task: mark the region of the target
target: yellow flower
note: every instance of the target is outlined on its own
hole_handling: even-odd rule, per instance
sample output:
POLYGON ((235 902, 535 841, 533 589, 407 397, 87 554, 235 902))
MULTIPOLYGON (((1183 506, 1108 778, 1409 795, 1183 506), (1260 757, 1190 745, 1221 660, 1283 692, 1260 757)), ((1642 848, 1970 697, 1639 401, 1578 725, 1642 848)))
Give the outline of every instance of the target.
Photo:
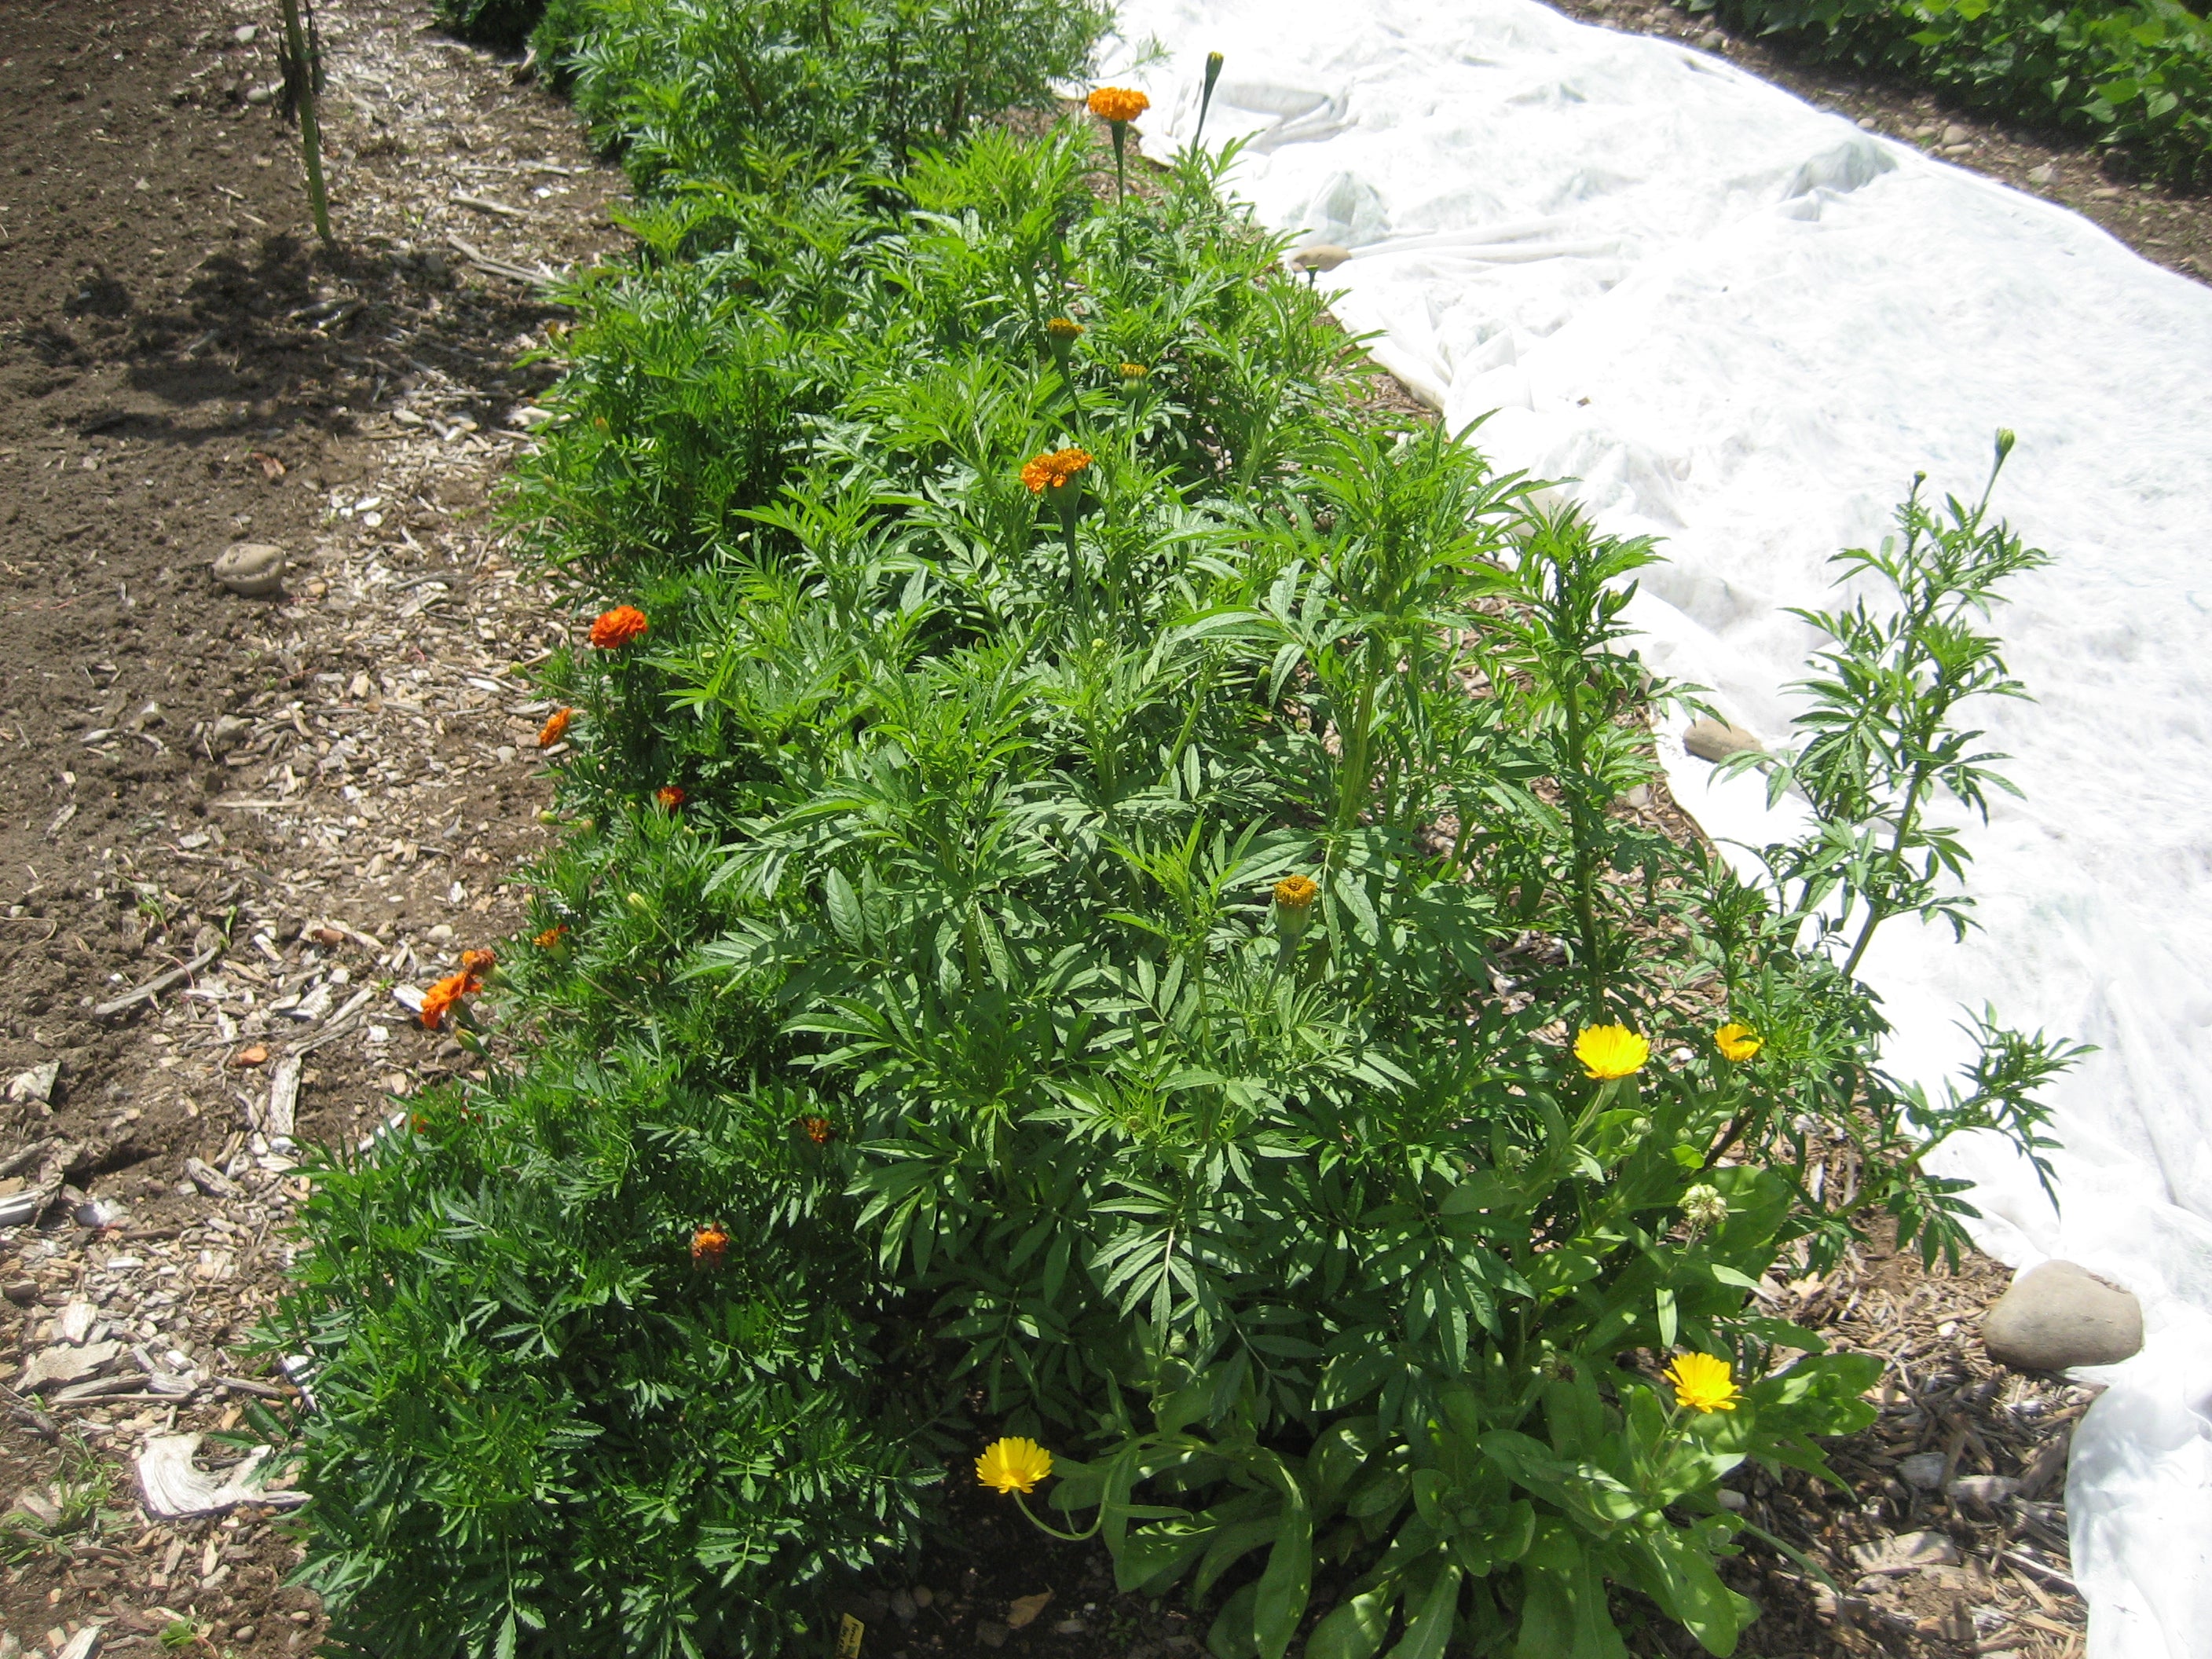
POLYGON ((1576 1039, 1573 1053, 1590 1078, 1607 1081, 1628 1077, 1641 1069, 1649 1057, 1650 1048, 1647 1039, 1622 1025, 1610 1024, 1584 1028, 1576 1039))
POLYGON ((1303 876, 1292 875, 1278 881, 1273 888, 1273 900, 1278 906, 1286 910, 1304 911, 1314 903, 1319 894, 1319 887, 1312 879, 1303 876))
POLYGON ((1701 1413, 1733 1410, 1739 1393, 1727 1361, 1705 1353, 1690 1352, 1679 1355, 1662 1375, 1674 1389, 1677 1403, 1701 1413))
POLYGON ((1082 336, 1086 332, 1085 326, 1066 317, 1055 317, 1046 322, 1046 331, 1053 339, 1060 341, 1071 341, 1082 336))
POLYGON ((1122 379, 1127 381, 1140 380, 1149 376, 1151 371, 1149 366, 1132 362, 1123 362, 1119 364, 1119 372, 1122 379))
POLYGON ((979 1481, 1001 1493, 1030 1492, 1051 1473, 1052 1455, 1035 1441, 1024 1437, 1003 1437, 991 1444, 975 1462, 979 1481))
POLYGON ((1732 1022, 1720 1026, 1715 1034, 1715 1042, 1722 1054, 1731 1062, 1743 1062, 1751 1060, 1763 1048, 1763 1040, 1751 1027, 1732 1022))
POLYGON ((1111 123, 1121 124, 1133 119, 1149 108, 1149 97, 1140 90, 1108 87, 1097 89, 1089 95, 1086 105, 1091 113, 1111 123))

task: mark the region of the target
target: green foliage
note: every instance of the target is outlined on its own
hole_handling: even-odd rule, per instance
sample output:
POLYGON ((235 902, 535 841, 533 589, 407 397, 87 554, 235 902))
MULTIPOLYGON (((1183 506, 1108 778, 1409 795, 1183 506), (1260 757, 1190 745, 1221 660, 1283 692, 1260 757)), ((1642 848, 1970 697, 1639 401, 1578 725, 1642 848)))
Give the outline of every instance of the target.
POLYGON ((2110 149, 2140 174, 2188 189, 2212 186, 2212 25, 2175 0, 1680 0, 1692 12, 1714 12, 1743 33, 1773 37, 1808 56, 1888 72, 1936 89, 1960 106, 2027 125, 2055 128, 2110 149))
POLYGON ((822 160, 854 135, 794 104, 784 146, 700 179, 659 173, 635 264, 581 283, 568 375, 515 506, 580 607, 640 606, 646 635, 550 661, 545 690, 579 711, 559 788, 580 828, 534 877, 538 944, 509 946, 487 1019, 520 1041, 515 1066, 417 1103, 420 1121, 315 1164, 299 1279, 266 1339, 312 1357, 318 1408, 299 1419, 309 1561, 342 1638, 387 1655, 772 1653, 811 1631, 839 1577, 910 1546, 942 1460, 1002 1426, 1060 1449, 1060 1511, 1091 1511, 1125 1585, 1208 1602, 1216 1653, 1277 1659, 1324 1601, 1315 1652, 1428 1659, 1454 1643, 1576 1656, 1619 1653, 1611 1599, 1636 1595, 1725 1654, 1753 1611, 1717 1576, 1744 1529, 1714 1491, 1743 1462, 1820 1470, 1815 1437, 1863 1425, 1873 1365, 1759 1313, 1747 1293, 1787 1250, 1827 1250, 1881 1206, 1958 1212, 1901 1138, 1944 1112, 2022 1136, 2057 1055, 1993 1028, 1981 1067, 1942 1109, 1882 1079, 1872 1001, 1786 908, 1613 809, 1653 768, 1619 616, 1649 545, 1609 540, 1439 429, 1395 430, 1363 413, 1355 350, 1218 186, 1230 157, 1186 156, 1152 194, 1101 201, 1092 135, 980 131, 858 186, 822 160), (1808 1184, 1806 1138, 1865 1123, 1870 1158, 1847 1202, 1808 1184), (1657 1371, 1673 1351, 1719 1356, 1743 1386, 1728 1411, 1679 1404, 1657 1371), (1600 1023, 1632 1025, 1654 1057, 1633 1077, 1588 1076, 1562 1037, 1600 1023), (1766 1042, 1739 1063, 1711 1040, 1723 1009, 1766 1042), (1088 459, 1057 489, 1024 465, 1079 449, 1088 459))
POLYGON ((1054 82, 1082 78, 1109 15, 1099 0, 553 0, 532 40, 540 58, 568 86, 597 142, 619 149, 641 189, 669 181, 742 175, 748 151, 789 147, 812 155, 854 155, 873 166, 890 166, 921 145, 957 138, 979 118, 1045 102, 1054 82))

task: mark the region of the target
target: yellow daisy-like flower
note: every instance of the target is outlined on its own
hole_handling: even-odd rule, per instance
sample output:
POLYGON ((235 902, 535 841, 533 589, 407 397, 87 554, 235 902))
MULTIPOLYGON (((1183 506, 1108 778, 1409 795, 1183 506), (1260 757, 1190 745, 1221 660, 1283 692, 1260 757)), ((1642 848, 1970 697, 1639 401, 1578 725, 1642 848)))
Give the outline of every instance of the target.
POLYGON ((1118 365, 1121 376, 1126 381, 1140 380, 1149 376, 1152 369, 1146 365, 1132 362, 1122 362, 1118 365))
POLYGON ((989 1446, 975 1462, 979 1481, 1001 1493, 1028 1493, 1051 1474, 1052 1455, 1033 1440, 1024 1437, 1002 1437, 989 1446))
POLYGON ((1732 1022, 1720 1026, 1715 1033, 1716 1046, 1725 1058, 1733 1062, 1748 1061, 1763 1048, 1763 1039, 1751 1027, 1732 1022))
POLYGON ((1740 1393, 1727 1361, 1713 1356, 1695 1352, 1679 1355, 1662 1375, 1673 1389, 1678 1404, 1701 1413, 1733 1410, 1740 1393))
POLYGON ((1273 885, 1273 896, 1276 905, 1285 910, 1304 911, 1315 902, 1319 894, 1318 884, 1304 876, 1292 875, 1281 879, 1273 885))
POLYGON ((1584 1028, 1577 1037, 1572 1051, 1590 1079, 1612 1080, 1630 1076, 1640 1070, 1649 1058, 1650 1044, 1644 1037, 1620 1024, 1609 1024, 1584 1028))
POLYGON ((1119 124, 1132 120, 1149 109, 1150 101, 1146 94, 1134 89, 1106 87, 1092 91, 1086 101, 1091 113, 1109 122, 1119 124))
POLYGON ((1048 335, 1055 340, 1072 341, 1083 336, 1087 331, 1084 325, 1068 318, 1056 317, 1048 320, 1045 325, 1048 335))

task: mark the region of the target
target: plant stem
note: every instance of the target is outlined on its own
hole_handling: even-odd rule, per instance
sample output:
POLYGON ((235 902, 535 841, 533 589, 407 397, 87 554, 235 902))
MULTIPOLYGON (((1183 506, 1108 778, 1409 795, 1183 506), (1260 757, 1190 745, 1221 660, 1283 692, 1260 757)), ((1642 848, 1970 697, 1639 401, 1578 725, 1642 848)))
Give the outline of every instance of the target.
POLYGON ((1565 719, 1568 774, 1564 779, 1573 846, 1574 907, 1594 1013, 1604 1007, 1606 977, 1596 911, 1594 857, 1595 836, 1589 822, 1589 784, 1584 761, 1587 744, 1580 696, 1581 654, 1577 652, 1559 680, 1565 719))
POLYGON ((291 63, 297 66, 295 94, 301 137, 309 196, 316 231, 326 248, 336 248, 329 219, 327 198, 319 156, 319 134, 315 100, 315 65, 310 58, 296 0, 279 0, 291 63))

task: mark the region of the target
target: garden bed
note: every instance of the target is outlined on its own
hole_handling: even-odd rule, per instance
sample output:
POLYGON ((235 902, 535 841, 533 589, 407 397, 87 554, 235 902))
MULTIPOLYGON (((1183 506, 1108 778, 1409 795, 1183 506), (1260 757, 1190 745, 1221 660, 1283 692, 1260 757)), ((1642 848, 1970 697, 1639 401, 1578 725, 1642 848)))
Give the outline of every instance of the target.
MULTIPOLYGON (((417 483, 428 474, 434 486, 449 479, 457 486, 445 501, 465 510, 481 499, 482 487, 500 457, 483 452, 459 468, 443 459, 454 445, 495 430, 514 404, 534 389, 528 380, 499 384, 501 356, 516 335, 538 330, 550 313, 527 306, 516 314, 521 295, 495 276, 483 281, 465 275, 458 305, 447 289, 422 282, 420 263, 388 276, 389 267, 331 273, 325 285, 390 307, 388 320, 434 326, 422 314, 422 301, 434 298, 460 313, 454 320, 454 339, 481 356, 459 374, 440 371, 444 385, 416 368, 411 377, 397 357, 380 400, 373 374, 363 373, 346 395, 349 410, 374 408, 363 430, 333 433, 314 455, 271 447, 284 440, 261 439, 258 450, 284 462, 296 489, 297 475, 318 466, 331 484, 344 482, 345 509, 331 508, 327 500, 288 520, 271 503, 296 501, 256 461, 227 481, 233 520, 239 513, 254 515, 252 526, 220 525, 220 512, 191 532, 204 540, 250 528, 266 534, 273 518, 278 532, 309 539, 321 526, 323 514, 350 510, 324 532, 331 537, 312 580, 324 582, 323 605, 299 605, 285 617, 292 631, 264 647, 291 659, 283 671, 301 690, 312 688, 330 704, 327 711, 310 702, 298 717, 329 722, 326 741, 356 738, 354 752, 381 759, 396 775, 378 786, 420 783, 435 758, 450 770, 458 754, 469 753, 462 789, 470 793, 458 799, 449 791, 422 793, 418 805, 398 805, 386 828, 392 840, 418 849, 412 860, 386 854, 387 872, 400 874, 408 894, 400 906, 390 905, 383 884, 333 850, 356 812, 326 773, 315 773, 294 808, 246 808, 221 841, 176 848, 174 856, 142 840, 131 853, 136 866, 125 873, 179 900, 195 896, 191 882, 203 872, 187 852, 222 860, 221 873, 234 879, 253 869, 285 885, 289 903, 272 903, 243 915, 248 923, 267 921, 270 942, 288 959, 283 968, 263 962, 263 969, 280 978, 298 974, 302 981, 331 963, 347 963, 360 983, 370 983, 387 975, 420 981, 444 966, 460 945, 503 924, 500 909, 471 908, 495 891, 481 882, 465 883, 465 897, 453 902, 447 861, 421 850, 447 842, 450 855, 481 849, 489 872, 530 846, 535 830, 528 817, 541 798, 517 787, 529 771, 530 735, 539 711, 509 713, 535 702, 528 693, 508 698, 468 684, 471 672, 497 666, 497 659, 532 656, 550 619, 548 599, 502 574, 506 568, 474 522, 444 532, 453 538, 443 545, 434 539, 445 515, 428 512, 400 520, 427 544, 410 550, 373 533, 361 515, 380 510, 360 503, 375 495, 396 500, 398 482, 417 483), (350 694, 355 675, 368 674, 372 688, 381 690, 391 654, 414 647, 421 651, 425 696, 393 697, 387 691, 379 710, 362 708, 360 694, 350 694), (408 613, 408 599, 392 590, 422 577, 448 583, 449 590, 466 580, 467 626, 442 625, 419 608, 408 613), (349 922, 379 941, 374 954, 359 937, 342 932, 335 941, 284 937, 287 915, 298 921, 349 922), (433 744, 409 735, 416 730, 410 710, 395 705, 422 701, 426 721, 434 716, 450 722, 446 741, 433 744), (413 377, 410 402, 400 405, 424 422, 441 416, 428 437, 423 428, 382 413, 392 406, 391 393, 413 377), (497 826, 456 846, 432 831, 462 807, 455 823, 497 826), (478 433, 441 434, 462 416, 477 420, 478 433), (473 720, 479 755, 464 747, 463 720, 473 720), (304 866, 297 851, 302 832, 319 844, 304 866), (362 916, 397 919, 398 928, 363 921, 362 916), (433 927, 455 929, 449 939, 431 937, 433 927), (349 616, 327 603, 332 597, 353 607, 349 616), (318 890, 304 884, 319 874, 326 884, 318 890), (318 682, 316 675, 337 675, 341 683, 318 682)), ((1811 1310, 1800 1317, 1822 1326, 1851 1301, 1853 1290, 1864 1290, 1852 1318, 1834 1327, 1853 1346, 1898 1352, 1905 1376, 1917 1376, 1926 1403, 1903 1399, 1884 1420, 1887 1433, 1870 1432, 1847 1445, 1864 1445, 1865 1455, 1855 1457, 1847 1449, 1838 1464, 1858 1485, 1858 1503, 1850 1506, 1828 1505, 1820 1522, 1784 1535, 1838 1547, 1929 1520, 1957 1526, 1960 1540, 1988 1555, 1997 1534, 1972 1516, 1944 1514, 1898 1481, 1899 1496, 1883 1489, 1896 1480, 1891 1464, 1901 1450, 1948 1450, 1960 1424, 1973 1430, 1996 1471, 2012 1473, 2012 1466, 2033 1462, 2036 1446, 2021 1439, 2022 1425, 2052 1421, 2069 1409, 2064 1397, 2014 1385, 1978 1394, 1972 1385, 1988 1374, 1976 1361, 1971 1310, 1986 1294, 1987 1279, 1934 1282, 1952 1286, 1934 1295, 1920 1292, 1908 1317, 1915 1338, 1908 1355, 1899 1348, 1899 1322, 1857 1317, 1895 1297, 1895 1279, 1920 1283, 1910 1260, 1881 1256, 1868 1267, 1848 1267, 1801 1299, 1811 1310), (1856 1512, 1850 1526, 1837 1527, 1834 1517, 1846 1509, 1856 1512), (2042 1413, 2024 1408, 2055 1398, 2042 1413), (1935 1380, 1955 1373, 1957 1383, 1935 1380)), ((61 1049, 67 1081, 56 1119, 34 1127, 73 1130, 96 1126, 108 1115, 100 1110, 101 1091, 109 1080, 124 1085, 130 1101, 141 1103, 130 1151, 87 1183, 94 1192, 125 1196, 138 1212, 133 1224, 152 1235, 167 1225, 192 1230, 179 1240, 147 1237, 138 1253, 171 1249, 181 1241, 233 1256, 189 1304, 184 1328, 210 1327, 205 1340, 210 1351, 223 1346, 222 1332, 247 1323, 253 1310, 252 1294, 270 1289, 275 1254, 263 1249, 263 1231, 296 1201, 280 1170, 265 1170, 251 1160, 238 1170, 243 1184, 258 1188, 259 1212, 232 1212, 241 1218, 253 1248, 240 1252, 237 1239, 204 1218, 225 1215, 227 1206, 182 1197, 174 1192, 175 1167, 187 1151, 220 1163, 229 1164, 240 1149, 226 1151, 244 1125, 227 1109, 190 1115, 184 1106, 190 1095, 218 1103, 224 1097, 216 1080, 225 1074, 210 1064, 234 1051, 227 1045, 187 1058, 179 1066, 154 1066, 147 1049, 133 1053, 106 1042, 90 1024, 64 1028, 81 1034, 73 1045, 18 1038, 19 1048, 33 1059, 61 1049), (158 1197, 143 1189, 149 1175, 162 1189, 158 1197), (176 1081, 180 1073, 194 1079, 189 1085, 176 1081)), ((1097 1558, 1063 1554, 1055 1549, 1042 1556, 1002 1505, 983 1508, 979 1494, 955 1503, 955 1515, 967 1516, 973 1528, 973 1548, 928 1557, 916 1581, 940 1591, 931 1609, 919 1609, 909 1636, 898 1613, 896 1574, 858 1592, 854 1606, 872 1617, 871 1653, 896 1628, 898 1640, 925 1649, 933 1642, 951 1650, 993 1645, 993 1628, 1003 1627, 1006 1651, 1064 1650, 1087 1639, 1101 1653, 1126 1651, 1133 1641, 1174 1644, 1187 1626, 1170 1601, 1158 1613, 1145 1601, 1112 1597, 1101 1589, 1097 1558), (1050 1589, 1053 1601, 1019 1632, 1011 1624, 1013 1603, 1050 1589), (1055 1630, 1072 1618, 1085 1625, 1082 1632, 1055 1630)), ((62 1564, 52 1557, 37 1557, 19 1569, 7 1592, 10 1627, 35 1630, 40 1617, 66 1632, 93 1607, 94 1595, 119 1620, 119 1630, 149 1634, 150 1608, 172 1607, 199 1620, 214 1645, 243 1652, 295 1650, 319 1626, 312 1599, 273 1587, 289 1551, 264 1532, 266 1516, 230 1529, 241 1541, 226 1556, 219 1525, 150 1529, 141 1525, 109 1532, 110 1559, 87 1572, 81 1557, 76 1571, 54 1575, 46 1570, 62 1564), (191 1555, 168 1547, 181 1537, 191 1555), (307 1613, 307 1621, 294 1622, 291 1613, 307 1613)), ((1823 1616, 1814 1596, 1800 1583, 1793 1591, 1785 1575, 1737 1582, 1768 1603, 1773 1622, 1762 1621, 1747 1637, 1747 1652, 1814 1650, 1816 1642, 1833 1642, 1847 1651, 1988 1649, 1990 1636, 2019 1634, 2021 1652, 2065 1652, 2068 1638, 2026 1620, 2039 1618, 2064 1626, 2079 1621, 2060 1590, 2048 1608, 2034 1594, 2002 1578, 1978 1580, 1963 1568, 1957 1581, 1927 1574, 1891 1580, 1866 1606, 1841 1608, 1841 1626, 1835 1626, 1835 1610, 1823 1616), (2019 1613, 2009 1624, 1986 1615, 1971 1639, 1957 1631, 1962 1601, 1971 1621, 1977 1607, 2019 1613), (1762 1646, 1778 1627, 1788 1628, 1790 1646, 1762 1646)), ((310 1084, 301 1118, 310 1138, 349 1139, 379 1115, 375 1099, 395 1066, 385 1055, 370 1054, 365 1029, 317 1062, 323 1077, 310 1084)), ((542 106, 532 107, 536 94, 501 88, 495 67, 464 57, 455 60, 460 82, 483 100, 486 112, 514 107, 526 112, 499 149, 483 149, 486 138, 502 139, 479 131, 469 139, 471 161, 516 168, 551 155, 556 167, 585 167, 586 160, 549 137, 549 123, 558 118, 542 106)), ((106 1273, 89 1273, 93 1256, 111 1260, 128 1237, 95 1246, 65 1231, 41 1243, 59 1243, 59 1252, 30 1261, 19 1254, 17 1273, 27 1268, 51 1299, 25 1316, 18 1350, 35 1340, 41 1319, 61 1311, 79 1285, 108 1289, 106 1273)), ((58 923, 57 934, 78 917, 113 914, 86 894, 107 885, 99 844, 77 839, 85 826, 66 823, 26 861, 74 857, 83 875, 70 897, 25 892, 58 923)), ((356 62, 408 64, 410 73, 421 75, 420 58, 441 49, 410 34, 404 15, 363 13, 356 62)), ((524 233, 503 216, 460 207, 472 222, 490 221, 491 233, 463 236, 495 259, 558 262, 586 245, 580 238, 563 247, 524 233)), ((441 1053, 436 1038, 411 1030, 398 1018, 387 1026, 397 1042, 398 1069, 410 1089, 467 1062, 457 1048, 441 1053)), ((253 210, 276 226, 296 226, 301 216, 288 179, 280 134, 270 136, 260 152, 272 155, 272 167, 250 175, 270 182, 253 210)), ((180 1424, 214 1425, 245 1397, 215 1384, 173 1414, 164 1407, 157 1415, 180 1424)), ((132 1438, 155 1425, 138 1404, 87 1413, 92 1421, 107 1418, 114 1431, 106 1437, 111 1456, 127 1455, 132 1438)), ((117 666, 137 672, 140 661, 160 664, 164 657, 219 665, 228 659, 210 659, 205 641, 180 641, 119 659, 117 666)), ((236 701, 256 729, 255 740, 270 736, 289 695, 252 705, 262 689, 249 684, 236 701)), ((75 937, 87 938, 82 947, 71 946, 87 959, 98 959, 92 943, 114 952, 115 972, 135 984, 137 959, 123 956, 122 929, 112 945, 106 932, 91 933, 80 921, 75 937)), ((222 1035, 214 1019, 187 1018, 173 1009, 161 1020, 174 1048, 222 1035)), ((169 694, 167 719, 210 726, 229 703, 209 696, 204 708, 169 694)), ((207 888, 205 907, 164 905, 175 912, 179 940, 216 914, 221 882, 207 888)), ((26 1480, 54 1468, 53 1455, 10 1428, 11 1447, 19 1447, 26 1460, 15 1465, 26 1480)), ((251 418, 276 423, 299 383, 271 371, 273 403, 251 418)), ((203 799, 239 793, 229 787, 238 769, 204 766, 195 774, 204 782, 203 799)), ((150 801, 161 781, 118 775, 115 799, 150 801)), ((407 176, 397 165, 407 158, 390 151, 359 156, 360 171, 367 179, 377 177, 377 163, 389 166, 394 184, 407 176)), ((82 595, 94 591, 93 572, 70 573, 53 598, 82 603, 82 595)), ((27 805, 9 823, 45 824, 58 807, 58 797, 27 805)), ((326 293, 303 273, 296 287, 300 311, 338 295, 326 293)), ((67 730, 56 710, 38 740, 59 749, 67 730)), ((118 370, 131 360, 118 348, 112 360, 92 352, 82 365, 64 365, 96 371, 112 360, 118 370)), ((340 220, 349 210, 366 210, 368 191, 348 200, 348 183, 341 174, 340 220)), ((273 744, 257 759, 257 775, 281 766, 283 750, 273 744)), ((1790 1504, 1778 1494, 1756 1493, 1753 1501, 1772 1505, 1788 1521, 1790 1504)), ((70 389, 56 386, 40 412, 49 421, 66 416, 50 398, 70 389)), ((95 974, 71 989, 84 995, 110 988, 95 974)), ((151 1285, 120 1292, 119 1301, 135 1313, 137 1300, 151 1285)), ((155 1322, 174 1336, 176 1315, 155 1311, 155 1322)), ((128 702, 137 696, 141 685, 118 674, 128 702)), ((2026 1540, 2031 1557, 2049 1547, 2039 1534, 2026 1540)), ((57 962, 42 969, 41 989, 49 988, 57 962)), ((379 136, 365 131, 354 141, 365 150, 379 136)), ((243 1012, 242 1005, 208 1006, 207 1013, 243 1012)), ((58 1034, 44 1024, 26 1023, 50 1040, 58 1034)), ((954 1456, 952 1473, 963 1478, 965 1456, 954 1456)), ((94 447, 81 440, 71 453, 82 459, 94 447)), ((122 458, 100 445, 104 466, 122 458)), ((398 240, 410 228, 396 223, 386 232, 398 240)), ((145 567, 156 581, 164 558, 145 567)), ((164 936, 152 934, 150 948, 158 953, 164 936)), ((408 206, 407 198, 393 197, 395 210, 408 206)), ((203 595, 200 604, 228 604, 203 595)), ((456 178, 453 188, 477 181, 456 178)))

